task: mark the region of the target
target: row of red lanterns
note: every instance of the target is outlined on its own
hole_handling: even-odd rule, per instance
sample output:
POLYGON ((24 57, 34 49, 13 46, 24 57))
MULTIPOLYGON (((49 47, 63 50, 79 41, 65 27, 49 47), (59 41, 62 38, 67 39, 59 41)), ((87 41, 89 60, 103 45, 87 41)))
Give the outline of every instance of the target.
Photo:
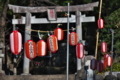
MULTIPOLYGON (((61 35, 63 35, 63 33, 60 28, 57 28, 57 31, 55 28, 54 33, 55 31, 54 35, 49 35, 48 39, 47 37, 47 42, 49 44, 46 44, 46 42, 43 40, 42 39, 37 42, 37 44, 33 41, 32 40, 28 40, 25 44, 26 56, 30 59, 32 59, 36 57, 37 56, 44 56, 46 53, 46 48, 48 47, 49 50, 53 53, 55 53, 58 49, 58 40, 62 40, 63 38, 61 35), (61 36, 60 38, 59 35, 61 36), (61 34, 59 34, 60 32, 61 34)), ((11 52, 16 55, 18 55, 20 52, 22 48, 22 37, 20 33, 16 30, 14 31, 10 34, 10 44, 11 52)), ((82 43, 78 43, 78 36, 76 32, 71 32, 69 35, 69 41, 70 45, 74 46, 77 45, 76 48, 76 55, 78 58, 82 58, 84 54, 84 45, 83 47, 82 43)))
MULTIPOLYGON (((73 46, 77 45, 79 40, 78 39, 78 34, 74 31, 72 31, 69 35, 69 44, 73 46)), ((54 34, 57 38, 59 42, 60 41, 64 39, 64 31, 60 28, 59 27, 54 30, 54 34)))
MULTIPOLYGON (((60 36, 64 34, 61 28, 58 28, 54 30, 54 35, 50 35, 47 40, 48 44, 48 48, 51 52, 55 53, 58 49, 58 45, 57 40, 62 40, 63 38, 63 36, 60 36), (59 34, 60 32, 61 34, 61 35, 59 34)), ((17 31, 16 30, 14 31, 10 34, 10 37, 11 49, 12 53, 14 53, 16 55, 20 53, 22 45, 22 39, 21 34, 17 31)), ((69 35, 69 44, 73 46, 77 45, 76 46, 76 56, 80 59, 82 59, 84 55, 84 47, 82 43, 78 43, 78 36, 76 32, 71 32, 69 35)), ((46 48, 46 44, 44 40, 41 40, 37 42, 37 45, 38 49, 37 47, 38 51, 37 49, 38 56, 43 56, 43 53, 45 56, 46 50, 45 52, 46 48)), ((101 51, 105 53, 107 52, 107 44, 106 42, 102 42, 101 47, 101 51)), ((28 43, 30 43, 25 45, 30 45, 31 41, 30 39, 28 42, 28 43)), ((34 42, 33 45, 34 47, 34 42)), ((30 59, 30 54, 29 56, 30 59)), ((27 53, 29 54, 31 53, 27 53)))
POLYGON ((111 66, 112 64, 113 59, 112 58, 109 54, 105 54, 104 57, 104 59, 99 61, 95 60, 97 59, 92 59, 90 63, 90 68, 93 70, 98 70, 96 71, 101 72, 105 70, 106 68, 111 66))

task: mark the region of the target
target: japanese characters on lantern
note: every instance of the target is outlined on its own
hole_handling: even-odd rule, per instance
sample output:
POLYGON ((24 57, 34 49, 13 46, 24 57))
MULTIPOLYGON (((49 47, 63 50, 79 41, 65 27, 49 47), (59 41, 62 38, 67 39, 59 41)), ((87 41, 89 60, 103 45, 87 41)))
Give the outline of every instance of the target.
POLYGON ((50 35, 47 39, 48 49, 53 53, 54 53, 58 50, 58 46, 57 37, 53 35, 50 35))
POLYGON ((71 32, 69 35, 69 44, 73 46, 77 45, 78 43, 78 34, 75 32, 71 32))
POLYGON ((29 40, 25 43, 25 47, 26 57, 30 59, 33 59, 37 56, 36 51, 36 44, 33 40, 29 40))

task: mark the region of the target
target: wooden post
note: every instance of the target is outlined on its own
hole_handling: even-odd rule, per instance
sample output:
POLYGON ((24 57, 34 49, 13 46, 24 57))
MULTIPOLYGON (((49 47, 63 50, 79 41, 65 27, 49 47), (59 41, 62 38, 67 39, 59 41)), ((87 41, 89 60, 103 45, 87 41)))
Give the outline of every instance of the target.
MULTIPOLYGON (((25 31, 25 41, 23 42, 25 42, 30 39, 31 39, 31 31, 30 30, 26 30, 26 28, 29 29, 31 29, 31 14, 32 13, 28 12, 26 14, 26 18, 25 22, 26 20, 25 31)), ((29 72, 29 60, 26 56, 25 50, 24 52, 24 57, 23 70, 23 74, 21 75, 30 75, 29 72)))

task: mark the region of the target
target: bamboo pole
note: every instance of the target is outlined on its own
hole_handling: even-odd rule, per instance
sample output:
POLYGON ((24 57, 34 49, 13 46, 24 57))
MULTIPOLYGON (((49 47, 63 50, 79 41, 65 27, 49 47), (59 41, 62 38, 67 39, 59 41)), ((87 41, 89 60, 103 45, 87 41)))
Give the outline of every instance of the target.
MULTIPOLYGON (((99 34, 99 29, 97 29, 96 40, 96 44, 95 55, 95 59, 97 59, 97 56, 98 46, 99 34)), ((99 17, 98 17, 100 20, 101 16, 102 4, 102 0, 100 0, 100 4, 99 13, 99 17)))

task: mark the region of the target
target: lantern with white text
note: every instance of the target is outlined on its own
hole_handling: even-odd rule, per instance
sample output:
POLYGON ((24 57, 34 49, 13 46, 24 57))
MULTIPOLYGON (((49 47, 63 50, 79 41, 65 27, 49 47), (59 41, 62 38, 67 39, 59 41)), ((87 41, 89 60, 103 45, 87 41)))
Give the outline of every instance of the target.
POLYGON ((54 35, 57 37, 58 41, 60 41, 64 39, 64 31, 60 28, 56 28, 54 31, 54 35))
POLYGON ((104 67, 103 69, 104 66, 102 62, 100 61, 98 61, 97 64, 97 71, 100 72, 104 71, 104 67))
POLYGON ((53 53, 54 53, 58 50, 58 46, 57 37, 53 35, 50 35, 47 39, 48 49, 53 53))
POLYGON ((30 59, 34 59, 37 55, 36 54, 36 44, 33 40, 29 40, 25 43, 25 47, 26 57, 30 59))
POLYGON ((109 56, 105 59, 106 62, 106 64, 109 68, 112 64, 112 58, 113 57, 109 56))
POLYGON ((91 59, 90 63, 90 67, 92 70, 96 70, 97 66, 97 60, 95 59, 91 59))
POLYGON ((22 46, 22 38, 21 33, 20 33, 16 30, 14 31, 10 34, 10 48, 12 53, 16 55, 17 55, 21 52, 22 46))
POLYGON ((108 52, 107 51, 107 43, 106 42, 102 42, 101 45, 101 51, 104 53, 108 52))
POLYGON ((78 43, 76 46, 76 54, 77 58, 82 59, 84 56, 84 45, 82 43, 78 43))
POLYGON ((47 46, 45 41, 43 40, 39 40, 37 43, 37 55, 40 56, 45 56, 46 54, 46 50, 47 46))
POLYGON ((102 18, 98 19, 98 27, 99 29, 103 29, 104 27, 104 22, 102 18))
POLYGON ((69 35, 69 44, 73 46, 77 45, 78 43, 78 34, 75 32, 71 32, 69 35))

